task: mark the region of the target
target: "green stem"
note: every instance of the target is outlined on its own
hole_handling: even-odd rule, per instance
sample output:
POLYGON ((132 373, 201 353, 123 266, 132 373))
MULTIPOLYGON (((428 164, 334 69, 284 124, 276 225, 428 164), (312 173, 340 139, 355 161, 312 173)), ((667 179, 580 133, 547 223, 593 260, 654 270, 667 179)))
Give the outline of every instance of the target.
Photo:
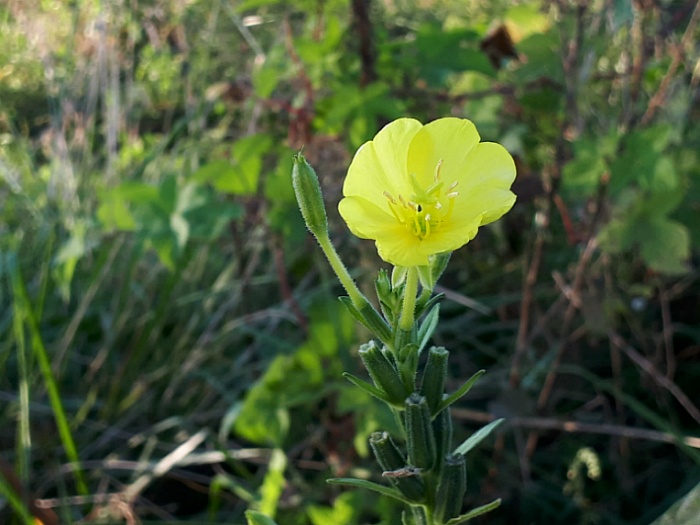
POLYGON ((418 273, 416 267, 409 267, 407 272, 401 316, 399 322, 399 328, 407 332, 412 329, 414 322, 416 299, 418 284, 418 273))
POLYGON ((359 310, 369 302, 360 291, 337 253, 328 236, 317 237, 320 246, 331 266, 351 300, 354 306, 359 310))

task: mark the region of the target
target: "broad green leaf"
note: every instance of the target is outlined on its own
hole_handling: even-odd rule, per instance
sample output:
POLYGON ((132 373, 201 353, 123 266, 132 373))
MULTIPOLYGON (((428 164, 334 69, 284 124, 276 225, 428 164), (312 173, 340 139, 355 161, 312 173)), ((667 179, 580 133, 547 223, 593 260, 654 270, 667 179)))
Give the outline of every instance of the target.
POLYGON ((271 390, 262 382, 258 382, 251 388, 246 396, 239 414, 234 423, 234 429, 237 434, 255 444, 281 446, 288 432, 290 423, 288 411, 281 406, 279 395, 271 390))
POLYGON ((191 175, 192 180, 199 183, 214 183, 221 178, 232 177, 234 176, 234 170, 230 160, 220 159, 206 163, 202 166, 191 175))
POLYGON ((578 199, 591 196, 595 194, 602 176, 608 172, 608 159, 613 154, 617 144, 617 136, 611 135, 606 137, 585 137, 578 140, 573 144, 574 155, 572 160, 564 166, 562 181, 562 189, 573 198, 578 199))
POLYGON ((665 219, 658 219, 647 223, 644 233, 640 240, 642 257, 650 268, 662 273, 676 274, 688 272, 688 268, 685 263, 690 254, 690 238, 687 229, 679 223, 665 219))
POLYGON ((648 189, 656 187, 663 189, 673 189, 675 185, 675 173, 672 166, 665 162, 657 168, 660 158, 672 139, 674 132, 669 125, 658 125, 643 130, 633 131, 626 135, 621 145, 621 151, 610 164, 611 176, 609 186, 610 194, 614 197, 618 195, 632 183, 637 183, 643 188, 648 189))
POLYGON ((252 510, 246 510, 245 514, 247 521, 247 525, 278 525, 274 520, 260 512, 252 510))
POLYGON ((97 211, 97 217, 105 230, 109 231, 114 230, 127 231, 131 231, 135 230, 137 226, 136 222, 129 209, 128 203, 122 196, 108 193, 104 193, 97 211))
POLYGON ((331 506, 312 505, 307 508, 308 516, 313 525, 326 525, 333 524, 352 525, 357 524, 361 514, 363 506, 363 495, 357 492, 345 492, 336 498, 331 506))
POLYGON ((559 52, 560 45, 559 30, 555 28, 543 33, 534 33, 518 43, 518 52, 527 59, 519 62, 518 68, 513 71, 517 84, 522 85, 538 79, 545 78, 561 82, 564 78, 561 58, 559 52))
POLYGON ((511 36, 515 42, 517 42, 531 35, 545 32, 550 27, 550 20, 541 7, 538 2, 528 2, 512 6, 506 12, 504 17, 508 28, 511 32, 511 36))
POLYGON ((234 431, 256 444, 272 444, 281 446, 289 428, 289 414, 288 409, 316 401, 327 394, 332 385, 331 379, 339 379, 341 372, 341 362, 337 357, 339 348, 348 346, 354 337, 354 324, 349 313, 334 300, 328 299, 319 302, 311 308, 309 316, 313 321, 309 329, 309 338, 290 355, 278 355, 273 359, 265 373, 249 390, 239 414, 234 423, 234 431))
POLYGON ((263 157, 271 147, 272 143, 270 136, 263 134, 258 134, 242 138, 234 144, 231 151, 233 171, 217 179, 214 183, 215 188, 220 191, 240 195, 252 195, 257 191, 258 181, 261 172, 263 157))
POLYGON ((146 203, 156 203, 160 200, 159 193, 159 189, 157 186, 141 182, 131 181, 126 181, 110 191, 113 194, 118 195, 127 201, 137 204, 146 203))

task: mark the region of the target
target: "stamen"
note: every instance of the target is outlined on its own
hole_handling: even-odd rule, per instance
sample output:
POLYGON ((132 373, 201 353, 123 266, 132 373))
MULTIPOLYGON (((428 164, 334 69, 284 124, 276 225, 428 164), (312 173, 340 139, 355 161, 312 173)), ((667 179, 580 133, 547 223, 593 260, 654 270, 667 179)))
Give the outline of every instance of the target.
POLYGON ((383 195, 387 198, 390 210, 395 219, 420 240, 424 240, 447 223, 455 208, 456 197, 460 194, 455 189, 458 185, 458 181, 454 181, 446 189, 446 183, 441 180, 441 174, 443 159, 439 159, 435 167, 434 180, 428 187, 422 187, 417 175, 413 172, 408 176, 412 192, 408 191, 406 198, 400 193, 395 197, 390 193, 384 190, 383 195), (449 199, 447 207, 443 204, 445 198, 449 199))
POLYGON ((395 202, 389 201, 389 208, 393 215, 399 223, 403 224, 405 221, 401 219, 397 212, 395 208, 395 202))
POLYGON ((434 177, 435 182, 437 182, 439 178, 440 174, 440 170, 443 162, 443 159, 439 159, 438 163, 437 163, 435 172, 434 177))
POLYGON ((422 239, 423 238, 422 231, 417 215, 414 215, 414 219, 415 233, 418 237, 422 239))

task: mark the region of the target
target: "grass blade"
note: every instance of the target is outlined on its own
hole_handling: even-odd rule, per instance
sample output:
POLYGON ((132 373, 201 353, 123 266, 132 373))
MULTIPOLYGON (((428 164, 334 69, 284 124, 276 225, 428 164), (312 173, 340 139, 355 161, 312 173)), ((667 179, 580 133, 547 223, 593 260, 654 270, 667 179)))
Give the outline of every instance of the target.
POLYGON ((82 495, 88 495, 88 489, 86 485, 75 445, 61 400, 57 385, 35 315, 31 305, 25 284, 18 267, 16 258, 13 253, 8 256, 8 265, 15 308, 15 315, 23 319, 29 332, 32 350, 37 360, 43 378, 62 444, 68 460, 75 465, 75 479, 78 493, 82 495))

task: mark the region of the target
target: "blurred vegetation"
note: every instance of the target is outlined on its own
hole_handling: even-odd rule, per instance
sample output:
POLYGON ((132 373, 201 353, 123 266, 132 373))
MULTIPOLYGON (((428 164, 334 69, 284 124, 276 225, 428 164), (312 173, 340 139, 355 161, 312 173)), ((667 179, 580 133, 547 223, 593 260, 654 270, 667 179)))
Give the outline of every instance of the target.
MULTIPOLYGON (((87 521, 98 523, 244 523, 247 508, 287 525, 399 523, 394 504, 323 483, 330 476, 372 477, 367 442, 369 432, 394 425, 379 405, 341 380, 342 369, 360 374, 356 348, 363 336, 335 298, 339 288, 300 219, 290 183, 291 156, 300 146, 323 180, 336 246, 367 287, 381 264, 372 244, 351 237, 335 212, 345 170, 355 149, 388 121, 404 115, 428 120, 449 115, 471 118, 485 139, 503 143, 517 159, 516 209, 454 256, 439 290, 446 294, 435 340, 453 350, 455 384, 483 367, 489 372, 457 410, 459 439, 497 416, 509 421, 470 458, 468 503, 473 506, 502 496, 504 505, 486 518, 493 524, 567 523, 648 524, 700 482, 700 258, 700 6, 694 0, 425 0, 298 0, 114 0, 4 0, 0 8, 0 523, 30 521, 22 503, 46 525, 87 521)), ((678 506, 659 523, 694 523, 678 506)))

